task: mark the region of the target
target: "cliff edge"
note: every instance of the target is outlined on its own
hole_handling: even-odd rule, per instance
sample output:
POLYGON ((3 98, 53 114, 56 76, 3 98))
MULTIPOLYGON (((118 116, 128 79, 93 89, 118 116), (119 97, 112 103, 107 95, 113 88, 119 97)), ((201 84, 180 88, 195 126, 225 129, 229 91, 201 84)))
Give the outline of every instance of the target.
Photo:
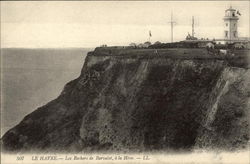
POLYGON ((231 63, 219 57, 212 57, 206 54, 205 50, 172 50, 165 53, 158 51, 156 55, 154 50, 146 52, 141 50, 121 51, 111 51, 97 48, 94 52, 90 52, 86 58, 80 77, 66 84, 59 97, 29 114, 16 126, 7 132, 2 138, 2 146, 5 151, 64 151, 68 152, 91 151, 143 151, 166 150, 190 150, 202 148, 209 149, 235 150, 247 148, 249 139, 250 80, 250 72, 247 64, 231 59, 231 63))

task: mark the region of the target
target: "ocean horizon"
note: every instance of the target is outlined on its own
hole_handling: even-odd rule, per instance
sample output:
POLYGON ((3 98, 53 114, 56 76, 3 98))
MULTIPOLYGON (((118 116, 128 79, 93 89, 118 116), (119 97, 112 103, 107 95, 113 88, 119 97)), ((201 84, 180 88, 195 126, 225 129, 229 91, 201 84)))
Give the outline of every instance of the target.
POLYGON ((80 74, 86 56, 88 52, 93 50, 95 48, 80 48, 76 47, 62 48, 21 48, 1 48, 1 137, 11 128, 18 124, 26 115, 37 109, 37 108, 46 104, 58 96, 66 83, 77 78, 80 74))

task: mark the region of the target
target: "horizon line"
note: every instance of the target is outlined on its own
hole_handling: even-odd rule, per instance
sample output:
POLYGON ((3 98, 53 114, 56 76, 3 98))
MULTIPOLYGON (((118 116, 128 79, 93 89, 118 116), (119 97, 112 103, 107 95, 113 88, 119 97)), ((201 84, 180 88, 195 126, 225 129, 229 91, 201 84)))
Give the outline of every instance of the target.
POLYGON ((72 48, 85 49, 97 48, 95 47, 0 47, 0 49, 72 49, 70 48, 74 49, 72 48))

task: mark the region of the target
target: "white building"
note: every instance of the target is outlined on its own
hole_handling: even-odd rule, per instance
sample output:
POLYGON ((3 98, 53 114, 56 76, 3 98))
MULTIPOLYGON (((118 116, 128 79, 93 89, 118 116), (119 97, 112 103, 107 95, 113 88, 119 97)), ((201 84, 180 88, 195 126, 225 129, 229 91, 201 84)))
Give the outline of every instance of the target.
POLYGON ((238 40, 238 33, 237 28, 238 24, 237 24, 239 19, 238 17, 235 9, 231 9, 233 8, 231 7, 225 11, 225 15, 223 19, 224 21, 224 37, 225 41, 227 41, 229 43, 233 42, 233 40, 238 40))
POLYGON ((215 39, 216 44, 221 44, 234 43, 232 44, 240 43, 244 45, 244 47, 249 47, 250 42, 250 38, 246 37, 239 37, 238 34, 238 22, 240 14, 239 11, 237 11, 230 6, 230 8, 226 10, 225 11, 225 16, 223 17, 224 23, 224 35, 223 39, 215 39))

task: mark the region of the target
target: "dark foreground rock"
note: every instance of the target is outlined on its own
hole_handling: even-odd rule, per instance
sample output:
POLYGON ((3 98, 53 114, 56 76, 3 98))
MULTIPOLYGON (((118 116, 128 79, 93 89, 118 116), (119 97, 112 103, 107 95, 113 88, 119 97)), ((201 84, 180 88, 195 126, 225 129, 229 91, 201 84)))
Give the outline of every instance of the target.
POLYGON ((154 57, 93 55, 89 54, 86 59, 80 76, 67 84, 59 97, 26 116, 20 123, 5 134, 2 139, 2 146, 5 151, 64 151, 68 152, 89 151, 143 151, 166 150, 190 150, 198 148, 205 148, 229 150, 236 150, 246 148, 249 137, 250 81, 250 72, 248 68, 231 67, 226 60, 208 59, 193 59, 158 56, 154 57))

